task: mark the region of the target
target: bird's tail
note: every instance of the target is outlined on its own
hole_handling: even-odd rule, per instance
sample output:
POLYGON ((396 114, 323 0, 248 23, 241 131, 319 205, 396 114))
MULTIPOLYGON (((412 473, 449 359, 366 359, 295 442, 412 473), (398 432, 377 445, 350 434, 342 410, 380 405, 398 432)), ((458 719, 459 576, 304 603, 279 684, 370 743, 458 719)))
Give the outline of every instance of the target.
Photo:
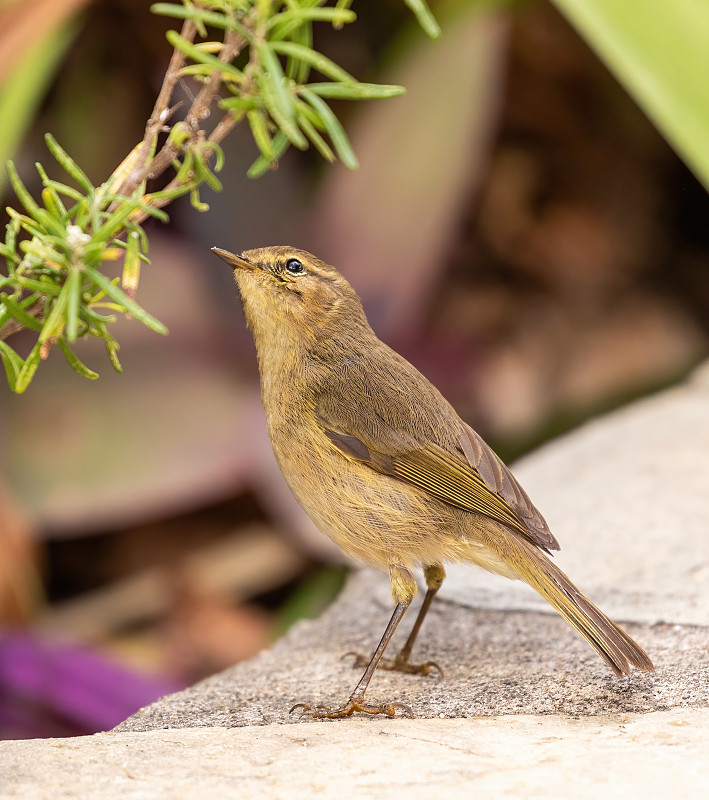
POLYGON ((631 666, 647 671, 653 671, 654 667, 650 659, 643 649, 575 587, 569 579, 547 556, 530 543, 520 539, 515 543, 519 548, 513 557, 514 566, 520 577, 524 580, 552 605, 592 646, 618 677, 629 674, 631 666))

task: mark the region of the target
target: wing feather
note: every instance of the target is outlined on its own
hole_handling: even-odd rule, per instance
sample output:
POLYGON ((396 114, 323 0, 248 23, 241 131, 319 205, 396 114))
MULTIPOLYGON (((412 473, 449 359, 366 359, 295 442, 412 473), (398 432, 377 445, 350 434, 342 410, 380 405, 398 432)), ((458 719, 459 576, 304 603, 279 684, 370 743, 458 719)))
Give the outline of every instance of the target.
POLYGON ((507 467, 477 433, 469 425, 464 425, 465 430, 458 441, 470 465, 479 472, 490 489, 499 494, 520 517, 529 533, 530 540, 547 551, 560 549, 559 544, 549 529, 546 521, 507 467))
MULTIPOLYGON (((408 442, 396 452, 385 452, 385 448, 369 440, 365 442, 348 431, 342 430, 340 421, 333 418, 331 406, 326 414, 318 407, 318 415, 324 432, 332 444, 346 456, 360 463, 366 464, 376 471, 399 479, 426 491, 438 499, 465 510, 478 513, 505 524, 536 545, 546 550, 559 547, 541 516, 509 471, 494 453, 473 430, 466 427, 465 435, 461 435, 461 454, 452 454, 436 444, 408 442), (544 535, 539 535, 543 524, 544 535)), ((385 437, 389 442, 395 439, 391 430, 385 437)))

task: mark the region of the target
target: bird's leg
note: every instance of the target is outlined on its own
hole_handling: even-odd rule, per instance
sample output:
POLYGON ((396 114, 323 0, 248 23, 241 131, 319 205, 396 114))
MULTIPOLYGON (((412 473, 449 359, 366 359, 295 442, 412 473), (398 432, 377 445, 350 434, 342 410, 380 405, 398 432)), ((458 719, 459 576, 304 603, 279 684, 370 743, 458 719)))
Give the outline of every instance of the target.
POLYGON ((333 710, 325 706, 312 706, 301 702, 291 708, 291 713, 298 708, 303 713, 315 718, 339 718, 351 716, 355 711, 370 714, 384 714, 390 717, 394 716, 397 708, 402 709, 411 714, 411 710, 404 704, 395 702, 373 705, 364 703, 364 696, 369 683, 399 623, 417 590, 416 582, 409 570, 400 565, 390 565, 390 577, 393 595, 397 605, 378 645, 363 674, 351 695, 347 704, 340 708, 333 710))
MULTIPOLYGON (((441 563, 425 567, 424 574, 427 586, 427 591, 417 617, 407 640, 402 648, 393 659, 381 659, 379 663, 379 669, 400 671, 410 674, 417 674, 428 675, 433 667, 443 676, 442 668, 434 660, 421 663, 411 663, 409 659, 415 642, 423 622, 434 598, 445 578, 445 571, 441 563)), ((364 666, 367 662, 363 656, 355 653, 354 666, 364 666)))
POLYGON ((401 671, 412 674, 428 675, 433 667, 442 675, 444 674, 441 668, 434 660, 416 664, 409 661, 412 650, 420 629, 434 598, 441 586, 446 575, 443 567, 440 563, 425 567, 424 574, 427 586, 427 591, 417 617, 405 644, 392 661, 384 664, 380 663, 380 668, 401 671))

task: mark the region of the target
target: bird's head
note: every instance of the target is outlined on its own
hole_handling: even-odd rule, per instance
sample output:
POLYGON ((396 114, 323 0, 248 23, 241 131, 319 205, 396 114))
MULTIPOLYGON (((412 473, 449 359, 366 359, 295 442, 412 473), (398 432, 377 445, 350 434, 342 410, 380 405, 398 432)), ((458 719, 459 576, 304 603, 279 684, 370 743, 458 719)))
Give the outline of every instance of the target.
POLYGON ((239 256, 216 247, 211 250, 233 268, 242 299, 247 322, 253 333, 257 346, 275 338, 316 342, 324 337, 333 337, 339 327, 353 328, 363 323, 368 327, 359 298, 348 282, 334 268, 306 251, 287 246, 273 246, 245 251, 239 256))

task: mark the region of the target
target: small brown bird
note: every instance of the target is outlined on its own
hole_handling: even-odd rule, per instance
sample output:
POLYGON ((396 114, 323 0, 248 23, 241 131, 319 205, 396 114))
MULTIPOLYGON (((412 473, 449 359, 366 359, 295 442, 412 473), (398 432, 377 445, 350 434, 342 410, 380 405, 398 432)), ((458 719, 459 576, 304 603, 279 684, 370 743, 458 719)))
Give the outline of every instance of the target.
POLYGON ((471 562, 508 578, 524 580, 545 598, 590 644, 618 677, 629 674, 631 665, 650 672, 654 666, 644 651, 572 584, 547 555, 560 548, 544 519, 512 474, 478 434, 462 420, 436 388, 407 361, 379 340, 369 325, 356 292, 335 269, 309 253, 292 247, 278 246, 245 251, 240 257, 215 247, 213 251, 234 269, 246 317, 256 344, 264 409, 275 457, 292 492, 319 529, 356 560, 388 571, 395 608, 380 642, 347 703, 335 709, 298 704, 297 708, 316 717, 341 718, 359 712, 393 716, 401 703, 365 704, 364 693, 377 666, 426 675, 435 663, 413 664, 409 657, 422 622, 445 577, 443 562, 471 562), (380 662, 388 643, 418 588, 412 570, 422 567, 428 590, 407 642, 393 660, 380 662))

